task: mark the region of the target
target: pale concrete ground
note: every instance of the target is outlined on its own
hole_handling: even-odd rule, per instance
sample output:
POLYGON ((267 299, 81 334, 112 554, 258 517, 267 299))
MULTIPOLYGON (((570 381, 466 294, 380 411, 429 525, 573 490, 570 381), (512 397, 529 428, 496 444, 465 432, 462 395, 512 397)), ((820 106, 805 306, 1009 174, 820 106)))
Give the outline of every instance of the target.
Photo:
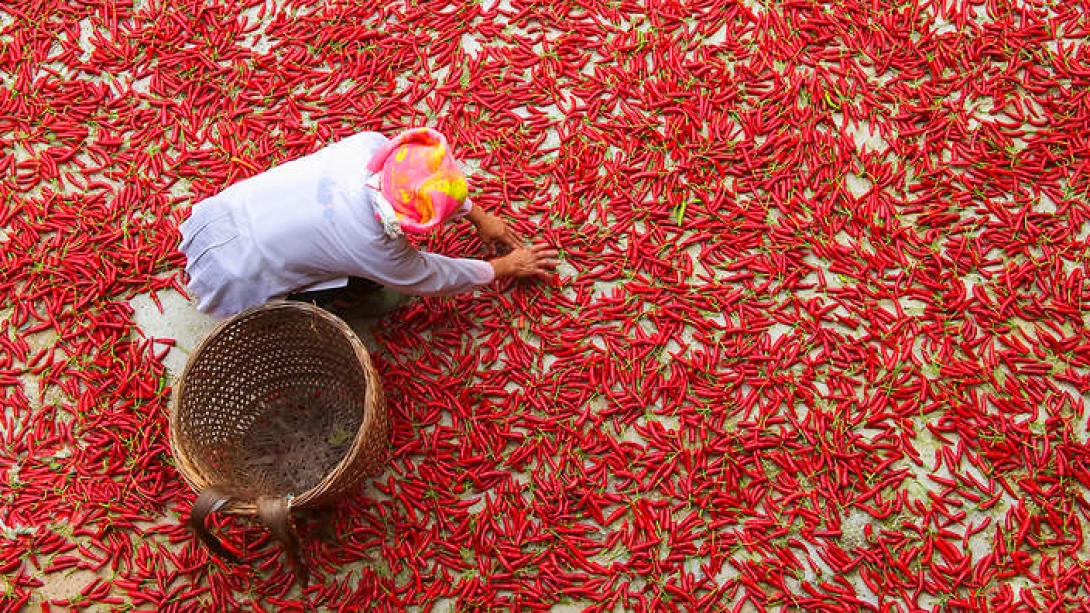
POLYGON ((163 308, 162 313, 147 293, 135 297, 129 302, 134 309, 134 321, 146 338, 174 338, 175 344, 164 359, 164 364, 171 377, 171 384, 180 375, 190 354, 218 323, 216 319, 197 310, 195 303, 176 291, 168 290, 157 294, 163 308))

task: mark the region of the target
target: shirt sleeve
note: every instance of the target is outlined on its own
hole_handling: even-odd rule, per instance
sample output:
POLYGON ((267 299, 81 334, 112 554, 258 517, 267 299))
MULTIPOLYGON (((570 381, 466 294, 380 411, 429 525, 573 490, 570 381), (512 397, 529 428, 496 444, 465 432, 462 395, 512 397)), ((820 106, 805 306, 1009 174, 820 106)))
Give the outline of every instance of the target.
POLYGON ((471 199, 467 197, 463 202, 460 208, 453 212, 447 221, 453 221, 464 217, 472 210, 473 206, 471 199))
POLYGON ((388 257, 379 262, 372 262, 367 271, 360 271, 363 275, 391 288, 407 294, 426 296, 452 295, 471 291, 494 280, 494 270, 490 264, 483 260, 464 258, 454 258, 417 250, 402 238, 394 242, 388 257))

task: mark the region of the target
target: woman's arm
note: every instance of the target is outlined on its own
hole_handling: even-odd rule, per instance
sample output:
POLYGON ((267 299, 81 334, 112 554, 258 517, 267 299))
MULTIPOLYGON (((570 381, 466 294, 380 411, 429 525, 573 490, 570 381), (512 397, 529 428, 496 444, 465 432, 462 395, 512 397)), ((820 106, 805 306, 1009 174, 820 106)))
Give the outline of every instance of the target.
POLYGON ((495 270, 487 261, 467 258, 456 258, 418 250, 407 244, 402 244, 392 251, 382 255, 371 262, 366 271, 361 275, 406 294, 426 296, 456 294, 473 291, 477 287, 491 283, 496 277, 495 270))
POLYGON ((353 273, 376 281, 406 294, 430 296, 456 294, 470 291, 499 279, 518 277, 547 277, 559 263, 557 251, 549 246, 540 244, 515 249, 505 255, 487 261, 467 258, 455 258, 417 250, 406 244, 402 244, 393 252, 373 259, 367 268, 353 273))

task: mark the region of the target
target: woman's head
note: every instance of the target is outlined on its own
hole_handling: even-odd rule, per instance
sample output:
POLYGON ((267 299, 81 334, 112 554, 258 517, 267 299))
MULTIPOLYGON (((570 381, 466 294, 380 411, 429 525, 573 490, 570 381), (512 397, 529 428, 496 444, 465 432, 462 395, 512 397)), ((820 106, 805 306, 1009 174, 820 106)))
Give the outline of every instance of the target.
POLYGON ((407 232, 420 233, 442 224, 462 207, 467 195, 467 185, 465 177, 451 153, 443 134, 429 128, 419 128, 402 132, 376 153, 368 165, 368 170, 378 179, 377 186, 393 210, 402 229, 407 232))

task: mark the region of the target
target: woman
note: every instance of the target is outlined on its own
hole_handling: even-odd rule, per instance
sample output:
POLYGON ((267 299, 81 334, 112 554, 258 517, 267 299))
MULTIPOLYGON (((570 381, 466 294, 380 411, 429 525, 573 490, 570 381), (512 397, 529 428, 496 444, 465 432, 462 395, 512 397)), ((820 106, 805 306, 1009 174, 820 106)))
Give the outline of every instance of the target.
POLYGON ((558 265, 557 251, 541 244, 525 247, 523 238, 498 217, 476 208, 467 197, 467 183, 443 136, 430 128, 404 131, 392 140, 373 132, 360 133, 238 183, 194 206, 191 217, 180 226, 183 238, 179 249, 186 255, 190 289, 198 299, 198 309, 222 318, 275 298, 312 299, 342 314, 367 301, 361 293, 383 286, 407 295, 447 295, 470 291, 500 278, 545 276, 558 265), (489 261, 447 257, 414 249, 403 234, 427 232, 452 219, 464 216, 472 223, 483 241, 508 246, 512 251, 489 261))

